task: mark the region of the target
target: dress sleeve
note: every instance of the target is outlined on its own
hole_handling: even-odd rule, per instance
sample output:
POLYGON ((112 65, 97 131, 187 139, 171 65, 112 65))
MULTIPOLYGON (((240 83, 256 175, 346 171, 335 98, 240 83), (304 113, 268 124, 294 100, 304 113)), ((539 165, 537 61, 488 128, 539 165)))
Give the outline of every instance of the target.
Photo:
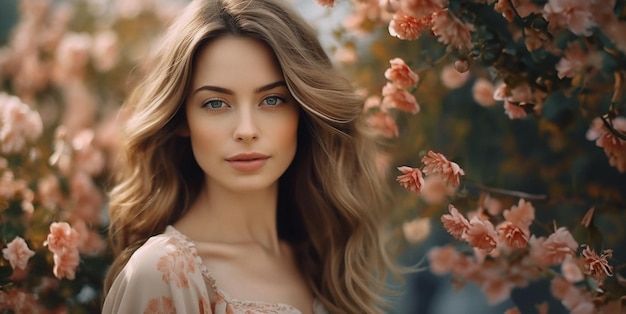
POLYGON ((205 282, 196 260, 197 255, 186 247, 180 240, 165 235, 161 235, 149 240, 133 254, 129 261, 115 279, 108 293, 103 305, 103 313, 200 313, 204 314, 212 313, 209 296, 205 282))

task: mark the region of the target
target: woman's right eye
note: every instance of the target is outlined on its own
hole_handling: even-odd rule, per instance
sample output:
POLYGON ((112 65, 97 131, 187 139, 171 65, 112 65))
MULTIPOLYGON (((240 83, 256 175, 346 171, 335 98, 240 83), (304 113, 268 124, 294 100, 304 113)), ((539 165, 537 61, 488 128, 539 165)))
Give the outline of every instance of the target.
POLYGON ((204 102, 202 106, 204 108, 215 110, 221 109, 227 106, 227 105, 224 101, 217 99, 212 99, 204 102))

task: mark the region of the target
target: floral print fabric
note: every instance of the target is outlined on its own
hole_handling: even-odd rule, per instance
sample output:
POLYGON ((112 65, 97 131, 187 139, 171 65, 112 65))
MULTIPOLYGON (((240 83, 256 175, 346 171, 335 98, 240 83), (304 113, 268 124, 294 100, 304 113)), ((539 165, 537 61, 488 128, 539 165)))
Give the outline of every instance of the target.
MULTIPOLYGON (((103 306, 103 313, 143 313, 147 314, 182 313, 250 314, 271 313, 278 314, 302 314, 299 310, 290 305, 255 301, 243 301, 230 298, 216 286, 215 281, 203 262, 194 243, 169 225, 164 233, 150 238, 145 244, 136 251, 114 281, 103 306)), ((313 313, 318 314, 328 313, 317 300, 313 305, 313 313)))

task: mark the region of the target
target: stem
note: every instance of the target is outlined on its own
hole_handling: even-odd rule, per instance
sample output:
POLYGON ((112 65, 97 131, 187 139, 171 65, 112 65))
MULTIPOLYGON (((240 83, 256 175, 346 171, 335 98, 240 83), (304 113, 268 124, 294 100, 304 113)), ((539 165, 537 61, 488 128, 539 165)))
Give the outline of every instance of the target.
POLYGON ((485 186, 481 184, 475 183, 474 186, 484 191, 497 194, 504 195, 512 196, 529 200, 545 200, 549 197, 544 194, 532 194, 524 192, 504 189, 485 186))

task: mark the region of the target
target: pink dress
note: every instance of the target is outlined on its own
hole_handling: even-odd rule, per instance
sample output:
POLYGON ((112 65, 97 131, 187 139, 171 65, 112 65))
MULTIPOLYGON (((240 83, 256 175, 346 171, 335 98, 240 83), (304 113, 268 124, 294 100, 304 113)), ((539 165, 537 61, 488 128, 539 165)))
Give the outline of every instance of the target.
MULTIPOLYGON (((164 233, 152 237, 134 253, 126 265, 115 279, 103 305, 103 313, 205 313, 228 314, 259 314, 263 313, 286 314, 302 314, 299 310, 291 305, 258 301, 245 301, 231 298, 218 288, 215 281, 203 262, 194 243, 184 235, 169 225, 164 233)), ((313 313, 318 314, 327 314, 326 309, 316 300, 312 305, 313 313)))

